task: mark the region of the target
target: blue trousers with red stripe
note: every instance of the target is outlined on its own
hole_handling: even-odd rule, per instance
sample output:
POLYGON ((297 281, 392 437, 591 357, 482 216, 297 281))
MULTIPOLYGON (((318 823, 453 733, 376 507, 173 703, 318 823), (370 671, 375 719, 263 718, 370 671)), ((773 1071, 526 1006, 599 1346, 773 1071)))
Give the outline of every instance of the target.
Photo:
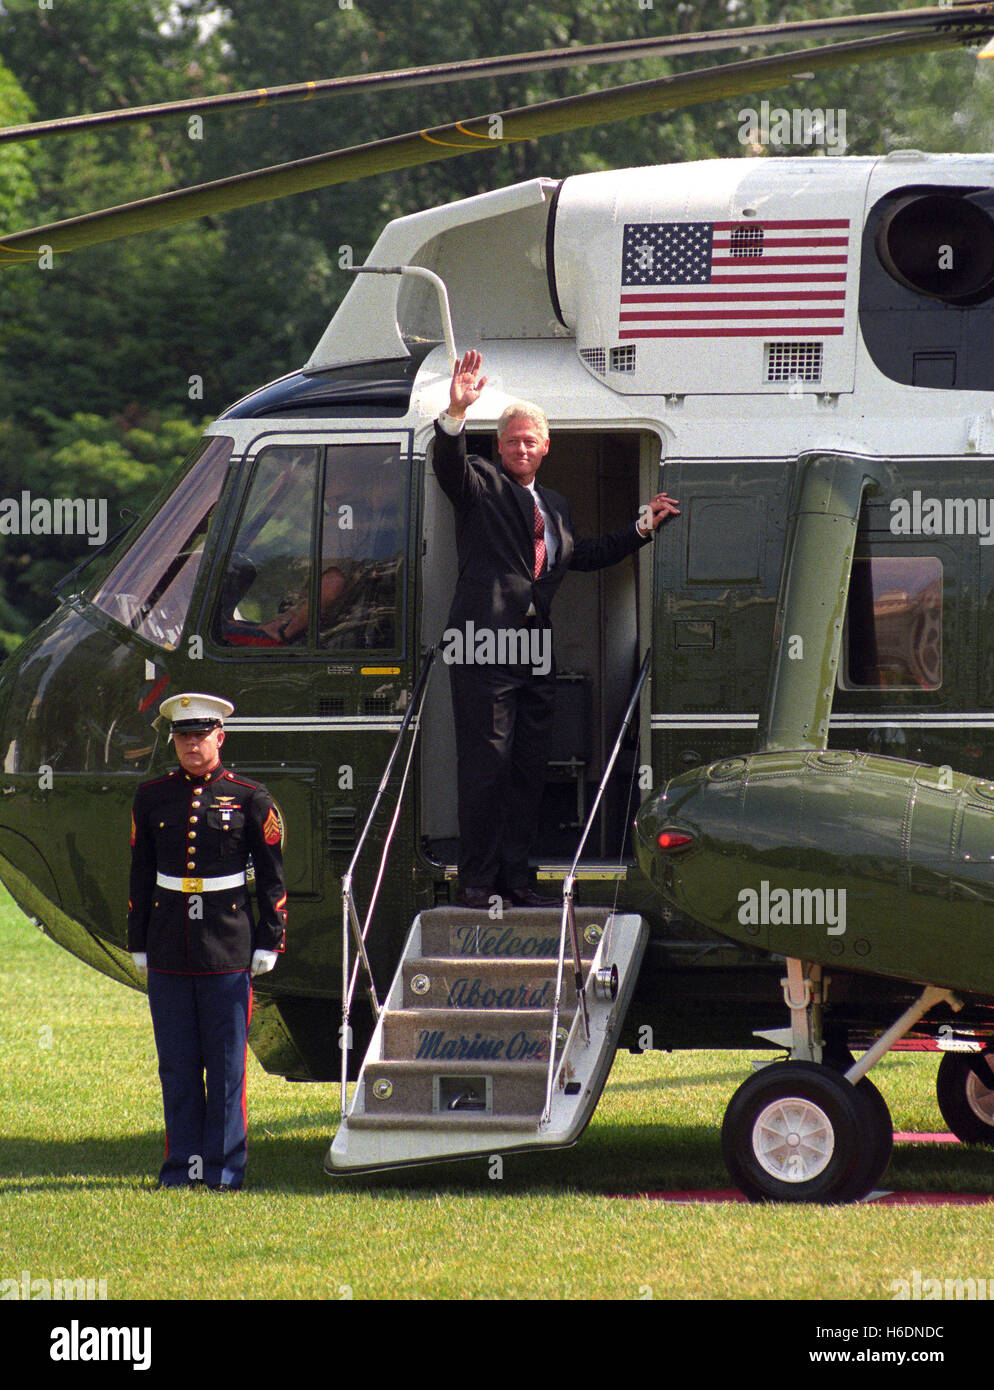
POLYGON ((209 1186, 236 1189, 242 1186, 247 1156, 245 1081, 247 1034, 251 1011, 251 978, 249 970, 201 976, 148 970, 148 995, 159 1064, 166 1128, 166 1158, 159 1175, 162 1186, 188 1186, 202 1180, 209 1186))

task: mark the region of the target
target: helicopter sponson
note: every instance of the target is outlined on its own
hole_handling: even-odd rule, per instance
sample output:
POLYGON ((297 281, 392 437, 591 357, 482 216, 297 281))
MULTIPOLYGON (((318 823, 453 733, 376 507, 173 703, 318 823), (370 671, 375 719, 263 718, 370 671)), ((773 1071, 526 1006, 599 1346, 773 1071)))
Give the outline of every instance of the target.
POLYGON ((990 949, 991 910, 994 905, 994 783, 924 764, 844 750, 761 753, 724 759, 677 776, 641 808, 636 819, 638 862, 663 895, 681 910, 725 936, 761 950, 912 981, 930 981, 948 988, 987 992, 994 990, 994 956, 990 949))

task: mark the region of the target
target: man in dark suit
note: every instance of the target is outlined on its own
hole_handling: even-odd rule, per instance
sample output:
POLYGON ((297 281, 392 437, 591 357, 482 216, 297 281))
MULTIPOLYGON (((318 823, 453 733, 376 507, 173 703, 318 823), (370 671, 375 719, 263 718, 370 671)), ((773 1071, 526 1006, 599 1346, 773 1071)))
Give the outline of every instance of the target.
POLYGON ((556 691, 550 611, 553 597, 567 570, 595 570, 618 562, 651 539, 656 526, 679 511, 674 501, 661 493, 642 509, 640 520, 594 541, 576 537, 569 504, 561 494, 535 486, 535 476, 549 448, 548 424, 541 409, 519 402, 506 409, 498 424, 499 465, 465 453, 465 413, 481 394, 487 378, 479 376, 482 355, 470 350, 454 368, 448 410, 437 420, 433 469, 455 509, 459 576, 441 654, 450 666, 457 750, 460 839, 460 903, 476 908, 491 908, 499 891, 513 906, 553 906, 529 887, 528 859, 537 826, 556 691))

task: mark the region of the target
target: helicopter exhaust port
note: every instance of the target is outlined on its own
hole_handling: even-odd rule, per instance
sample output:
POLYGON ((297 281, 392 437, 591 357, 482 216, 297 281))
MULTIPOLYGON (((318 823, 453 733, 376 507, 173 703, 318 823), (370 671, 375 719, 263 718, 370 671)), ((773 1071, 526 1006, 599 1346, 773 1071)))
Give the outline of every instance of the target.
POLYGON ((877 234, 877 253, 882 265, 897 283, 917 293, 952 304, 972 304, 988 298, 994 291, 994 221, 986 210, 966 196, 944 192, 918 192, 898 199, 881 221, 877 234))

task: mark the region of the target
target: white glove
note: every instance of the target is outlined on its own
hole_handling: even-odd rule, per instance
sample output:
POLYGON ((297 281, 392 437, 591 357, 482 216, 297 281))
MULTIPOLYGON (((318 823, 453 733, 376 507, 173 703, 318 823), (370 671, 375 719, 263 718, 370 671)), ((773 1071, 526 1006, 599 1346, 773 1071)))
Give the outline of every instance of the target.
POLYGON ((258 974, 267 973, 273 969, 278 959, 278 952, 258 949, 253 952, 251 967, 251 973, 253 977, 258 974))
POLYGON ((147 953, 131 953, 133 962, 140 974, 147 974, 148 964, 147 953))

